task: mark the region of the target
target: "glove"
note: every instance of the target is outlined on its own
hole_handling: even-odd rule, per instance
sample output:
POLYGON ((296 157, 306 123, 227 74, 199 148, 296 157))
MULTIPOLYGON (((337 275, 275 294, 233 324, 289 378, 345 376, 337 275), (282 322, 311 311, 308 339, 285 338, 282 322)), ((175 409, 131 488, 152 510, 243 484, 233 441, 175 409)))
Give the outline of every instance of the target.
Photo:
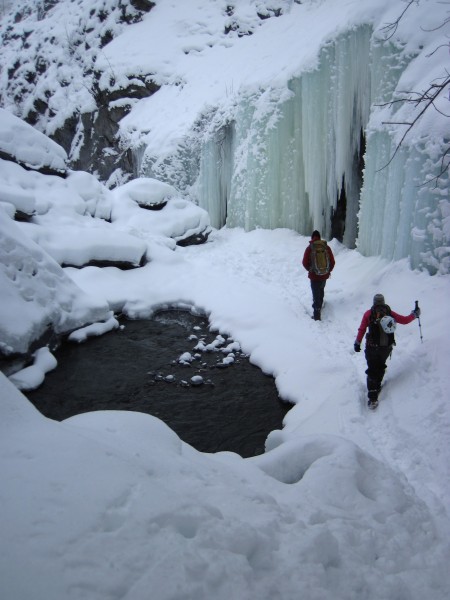
POLYGON ((421 314, 421 310, 420 307, 418 307, 412 311, 412 314, 414 314, 416 318, 419 318, 421 314))
POLYGON ((354 351, 356 352, 360 352, 361 348, 361 346, 359 342, 355 341, 354 346, 354 351))

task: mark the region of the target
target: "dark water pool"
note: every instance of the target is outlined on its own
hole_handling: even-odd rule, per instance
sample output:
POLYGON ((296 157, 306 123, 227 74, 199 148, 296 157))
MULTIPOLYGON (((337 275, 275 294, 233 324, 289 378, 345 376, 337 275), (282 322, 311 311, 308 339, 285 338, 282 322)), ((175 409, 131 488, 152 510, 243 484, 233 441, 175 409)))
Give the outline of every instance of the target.
POLYGON ((54 352, 59 366, 47 375, 44 383, 39 389, 26 393, 29 400, 46 416, 59 421, 80 413, 97 410, 133 410, 157 416, 171 427, 183 441, 204 452, 233 451, 244 457, 254 456, 263 452, 265 439, 270 431, 281 428, 283 418, 291 406, 280 400, 272 377, 264 375, 260 369, 252 365, 233 340, 210 330, 208 320, 185 311, 174 310, 157 313, 151 320, 123 321, 121 328, 97 338, 92 338, 82 344, 66 343, 54 352), (185 364, 178 362, 183 355, 185 364))

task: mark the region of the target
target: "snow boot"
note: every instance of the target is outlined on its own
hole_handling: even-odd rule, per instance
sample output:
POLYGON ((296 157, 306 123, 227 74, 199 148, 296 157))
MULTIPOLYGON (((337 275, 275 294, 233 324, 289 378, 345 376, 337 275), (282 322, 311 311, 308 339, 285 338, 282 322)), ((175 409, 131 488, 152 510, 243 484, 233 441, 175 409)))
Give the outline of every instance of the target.
POLYGON ((378 405, 378 396, 380 391, 380 387, 379 387, 375 389, 369 389, 368 392, 368 406, 371 410, 372 409, 376 408, 378 405))
POLYGON ((321 318, 321 313, 320 309, 314 309, 314 312, 313 319, 317 321, 318 319, 320 322, 321 318))

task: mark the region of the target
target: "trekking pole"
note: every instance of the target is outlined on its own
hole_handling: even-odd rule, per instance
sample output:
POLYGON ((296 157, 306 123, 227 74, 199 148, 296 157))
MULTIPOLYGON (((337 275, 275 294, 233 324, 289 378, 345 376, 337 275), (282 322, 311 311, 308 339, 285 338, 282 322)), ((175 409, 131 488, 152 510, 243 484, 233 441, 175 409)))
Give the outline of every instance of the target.
MULTIPOLYGON (((423 342, 422 330, 421 326, 420 317, 417 317, 419 326, 420 337, 422 344, 423 342)), ((418 300, 416 300, 415 303, 415 309, 416 311, 419 307, 418 300)))

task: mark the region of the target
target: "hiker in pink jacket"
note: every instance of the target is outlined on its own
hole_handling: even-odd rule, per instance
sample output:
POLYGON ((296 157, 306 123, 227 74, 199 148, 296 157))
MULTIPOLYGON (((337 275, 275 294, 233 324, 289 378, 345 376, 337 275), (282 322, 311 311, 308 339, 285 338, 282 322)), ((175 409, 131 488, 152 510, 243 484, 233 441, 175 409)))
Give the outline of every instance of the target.
POLYGON ((401 315, 395 312, 386 304, 383 294, 376 294, 373 299, 373 306, 364 313, 354 344, 354 350, 360 353, 362 340, 367 329, 365 355, 367 362, 367 374, 368 404, 371 409, 376 406, 382 382, 386 368, 386 362, 390 355, 395 344, 394 332, 396 327, 396 323, 407 324, 420 317, 420 310, 418 306, 407 316, 401 315))

